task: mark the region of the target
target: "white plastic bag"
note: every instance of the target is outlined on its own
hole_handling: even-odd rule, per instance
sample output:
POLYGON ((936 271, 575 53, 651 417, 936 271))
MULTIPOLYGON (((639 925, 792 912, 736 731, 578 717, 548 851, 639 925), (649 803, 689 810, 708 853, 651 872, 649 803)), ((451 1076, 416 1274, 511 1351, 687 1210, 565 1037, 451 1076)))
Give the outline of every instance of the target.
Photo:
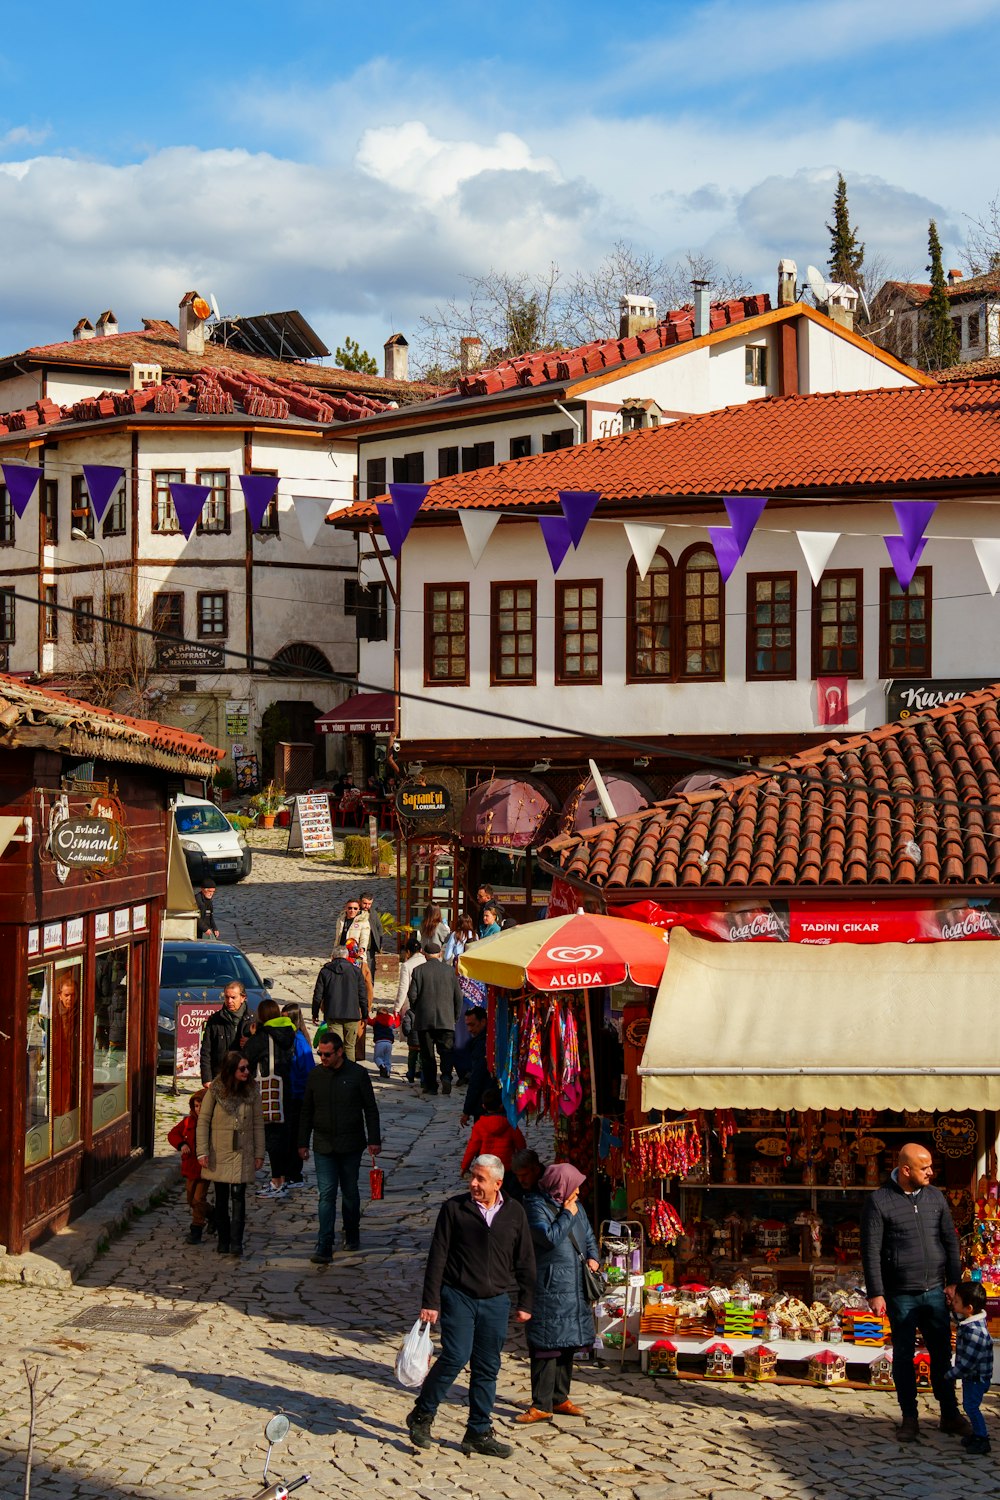
POLYGON ((405 1338, 397 1356, 395 1364, 395 1372, 400 1385, 414 1390, 422 1385, 430 1367, 432 1355, 430 1324, 423 1322, 418 1318, 405 1338))

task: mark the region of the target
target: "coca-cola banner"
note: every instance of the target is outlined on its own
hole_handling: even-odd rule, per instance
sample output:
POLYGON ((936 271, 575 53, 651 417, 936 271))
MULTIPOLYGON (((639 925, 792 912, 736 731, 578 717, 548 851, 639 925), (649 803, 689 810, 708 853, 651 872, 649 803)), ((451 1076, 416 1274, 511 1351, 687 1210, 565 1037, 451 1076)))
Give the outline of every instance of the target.
POLYGON ((821 945, 836 943, 921 943, 960 940, 997 939, 1000 935, 1000 904, 997 900, 948 898, 923 906, 885 901, 802 902, 765 901, 748 897, 712 906, 693 902, 646 899, 611 908, 616 915, 668 929, 679 926, 703 938, 726 942, 765 941, 821 945))

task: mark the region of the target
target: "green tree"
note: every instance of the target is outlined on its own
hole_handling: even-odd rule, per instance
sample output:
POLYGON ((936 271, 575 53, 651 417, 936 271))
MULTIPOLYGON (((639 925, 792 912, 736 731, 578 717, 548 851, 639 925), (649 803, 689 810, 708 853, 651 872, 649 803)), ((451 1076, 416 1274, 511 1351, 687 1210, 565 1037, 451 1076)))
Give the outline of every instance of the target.
POLYGON ((926 370, 944 369, 959 362, 960 346, 952 320, 942 259, 942 250, 935 220, 930 220, 928 243, 930 262, 927 268, 930 275, 930 294, 921 318, 921 339, 918 359, 920 366, 926 370))
POLYGON ((346 337, 344 347, 338 347, 335 352, 335 359, 338 367, 347 371, 375 375, 379 372, 375 358, 366 350, 362 350, 356 340, 346 337))
POLYGON ((858 238, 856 226, 851 226, 848 206, 846 182, 842 174, 838 174, 838 183, 834 203, 834 223, 826 225, 831 237, 828 265, 832 280, 863 289, 865 281, 863 267, 865 246, 858 238))

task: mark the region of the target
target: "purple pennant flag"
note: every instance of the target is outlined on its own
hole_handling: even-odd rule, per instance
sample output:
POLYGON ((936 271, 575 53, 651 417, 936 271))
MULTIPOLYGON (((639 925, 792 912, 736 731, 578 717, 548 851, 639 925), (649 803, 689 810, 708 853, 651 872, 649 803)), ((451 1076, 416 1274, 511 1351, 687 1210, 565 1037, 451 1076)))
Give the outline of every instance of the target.
POLYGON ((389 495, 399 528, 400 547, 405 540, 416 516, 424 502, 430 485, 411 483, 395 483, 388 486, 389 495))
POLYGON ((124 468, 112 466, 84 464, 83 472, 90 501, 91 511, 98 522, 102 521, 115 491, 124 478, 124 468))
POLYGON ((542 516, 539 521, 554 573, 557 572, 569 549, 572 539, 569 523, 564 516, 542 516))
POLYGON ((885 536, 884 540, 896 576, 902 590, 908 590, 926 544, 926 538, 920 538, 911 554, 904 537, 894 536, 885 536))
POLYGON ((399 558, 405 538, 395 508, 391 503, 377 502, 376 506, 384 534, 394 557, 399 558))
POLYGON ((914 555, 918 542, 920 542, 935 511, 937 501, 893 501, 893 507, 902 535, 908 557, 914 555))
POLYGON ((18 518, 22 518, 43 472, 36 467, 5 463, 0 466, 12 505, 18 518))
POLYGON ((735 535, 729 527, 709 526, 708 531, 715 553, 723 582, 728 581, 741 557, 741 551, 735 535))
POLYGON ((767 503, 767 497, 739 496, 728 496, 723 498, 725 507, 739 551, 740 557, 744 554, 753 531, 767 503))
POLYGON ((571 540, 574 548, 578 548, 586 527, 600 499, 599 492, 587 492, 559 491, 559 498, 566 521, 569 527, 571 540))
POLYGON ((247 513, 250 519, 252 531, 256 531, 261 524, 265 513, 278 488, 279 477, 275 475, 240 474, 239 480, 243 493, 247 513))
POLYGON ((186 538, 190 538, 210 491, 211 487, 207 485, 171 482, 168 486, 175 512, 181 528, 186 538))

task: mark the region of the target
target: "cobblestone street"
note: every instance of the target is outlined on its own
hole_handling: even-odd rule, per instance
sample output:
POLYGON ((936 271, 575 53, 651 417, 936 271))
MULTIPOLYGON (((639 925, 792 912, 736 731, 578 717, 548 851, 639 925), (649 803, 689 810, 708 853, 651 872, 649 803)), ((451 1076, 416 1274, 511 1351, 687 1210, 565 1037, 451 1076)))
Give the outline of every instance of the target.
MULTIPOLYGON (((179 1180, 167 1201, 137 1219, 72 1287, 0 1284, 4 1342, 0 1363, 0 1498, 22 1494, 28 1406, 22 1359, 40 1368, 32 1495, 37 1500, 98 1500, 250 1497, 259 1489, 267 1415, 284 1408, 293 1420, 289 1438, 272 1456, 272 1477, 313 1476, 302 1497, 497 1495, 509 1500, 599 1495, 611 1500, 743 1500, 788 1497, 933 1497, 1000 1496, 993 1460, 966 1457, 956 1439, 939 1434, 928 1403, 919 1445, 900 1449, 892 1433, 898 1410, 892 1395, 765 1385, 664 1382, 595 1365, 580 1368, 573 1390, 587 1417, 521 1430, 512 1419, 528 1403, 528 1368, 520 1335, 511 1339, 500 1376, 497 1427, 516 1450, 508 1462, 461 1456, 463 1381, 434 1426, 439 1445, 426 1454, 412 1450, 402 1421, 413 1400, 393 1379, 393 1356, 418 1307, 425 1248, 441 1198, 459 1189, 461 1094, 425 1100, 402 1081, 402 1046, 397 1045, 394 1077, 376 1084, 384 1131, 385 1199, 365 1206, 360 1254, 337 1252, 330 1268, 311 1266, 317 1200, 309 1163, 306 1188, 283 1202, 252 1201, 248 1210, 247 1256, 239 1263, 216 1256, 213 1243, 184 1245, 187 1222, 179 1180), (140 1313, 194 1314, 188 1326, 160 1337, 131 1326, 102 1331, 79 1325, 86 1314, 112 1306, 140 1313)), ((309 1002, 344 894, 372 884, 339 866, 284 856, 275 837, 268 852, 258 844, 250 882, 220 890, 216 902, 224 939, 238 942, 275 985, 275 996, 309 1002)), ((160 1118, 165 1127, 185 1110, 161 1085, 160 1118)), ((377 908, 395 910, 395 882, 375 883, 377 908)), ((989 1396, 985 1413, 997 1439, 997 1402, 989 1396)))

